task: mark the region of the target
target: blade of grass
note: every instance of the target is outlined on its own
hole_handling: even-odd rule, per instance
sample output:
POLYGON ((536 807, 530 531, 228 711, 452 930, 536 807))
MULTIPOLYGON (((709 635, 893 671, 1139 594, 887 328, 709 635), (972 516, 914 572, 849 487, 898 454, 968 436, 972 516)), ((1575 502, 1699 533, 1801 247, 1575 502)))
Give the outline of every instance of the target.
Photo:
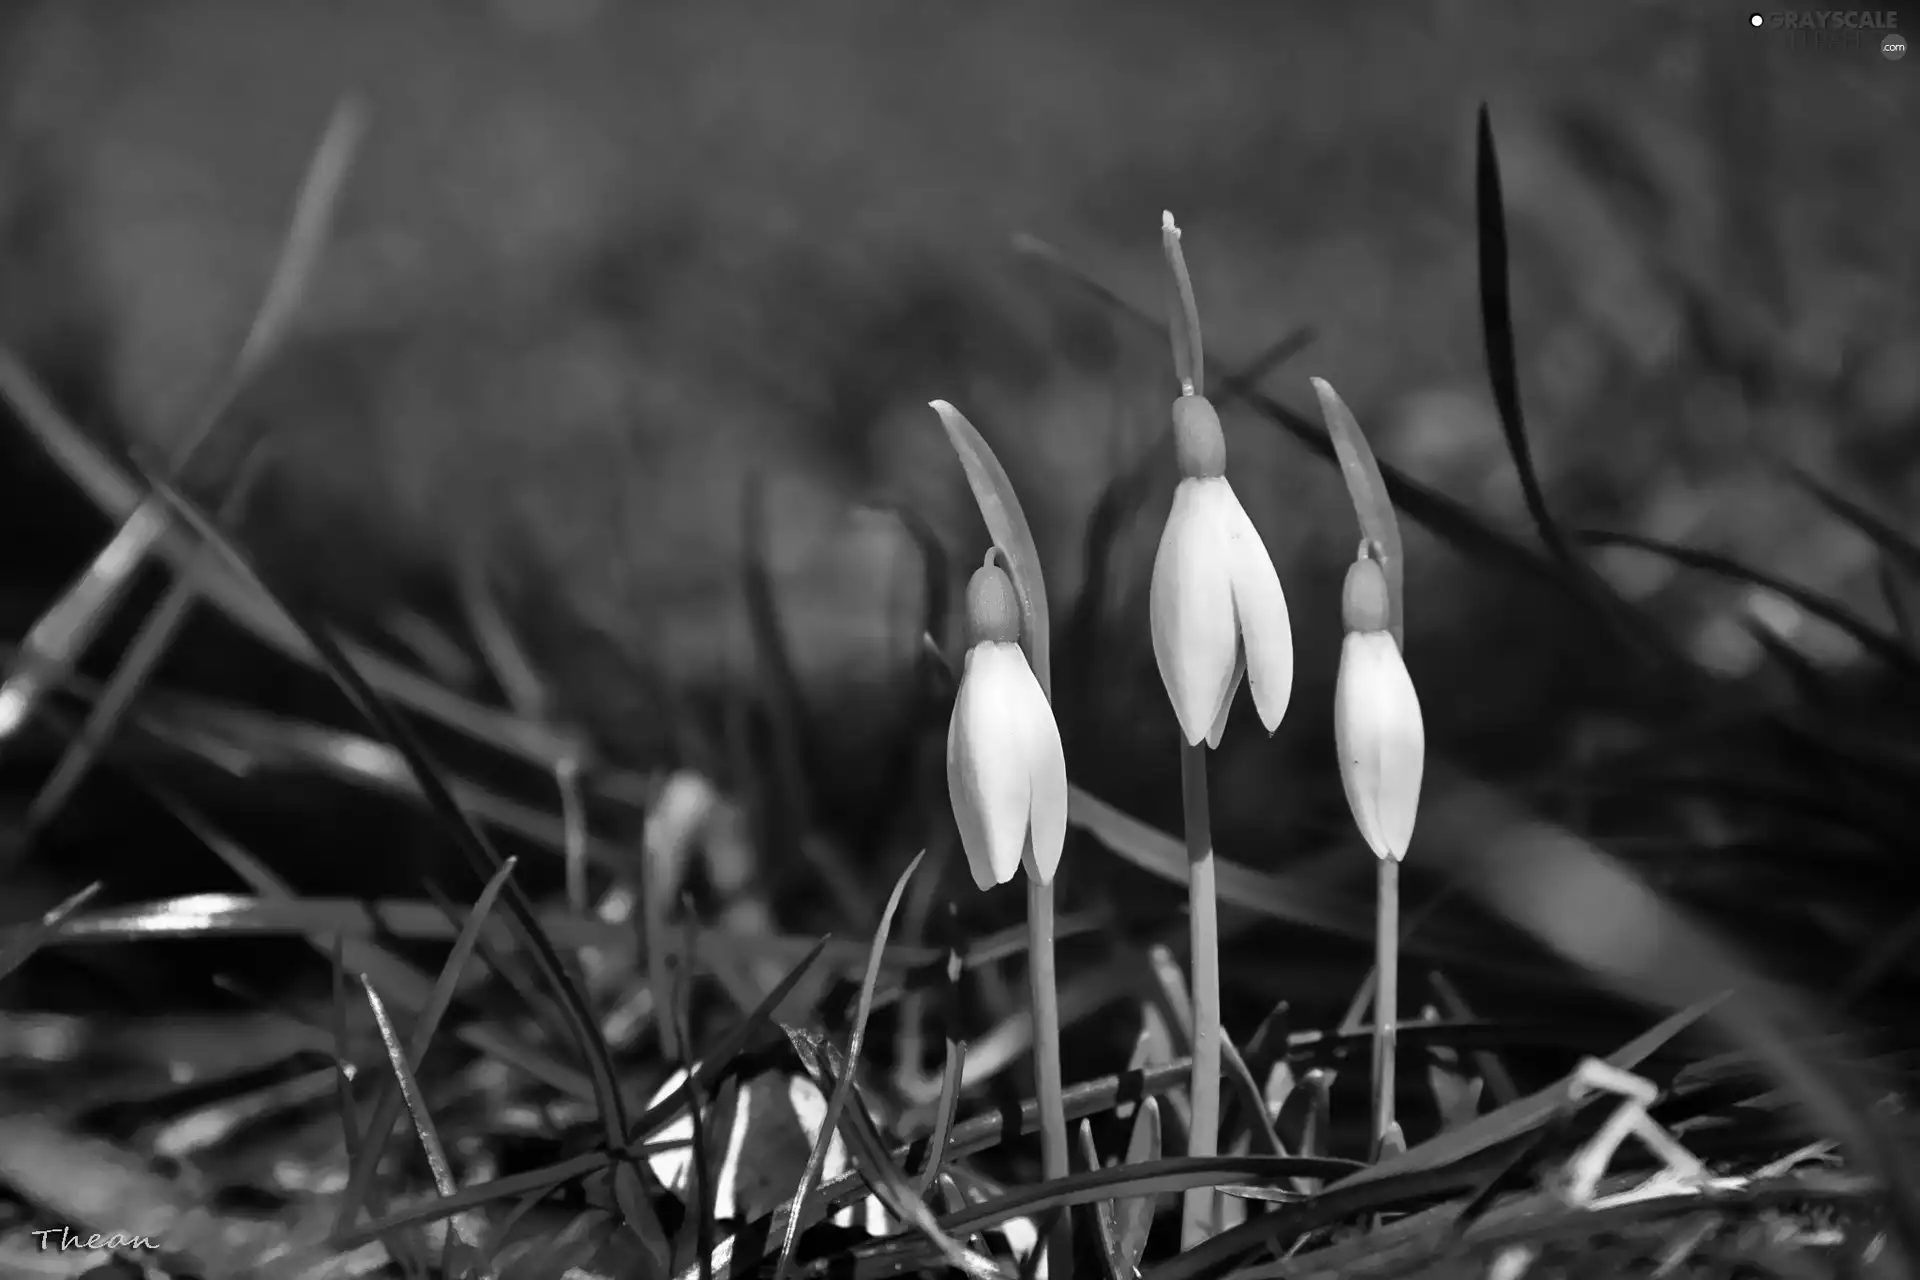
POLYGON ((1581 565, 1548 507, 1534 464, 1521 405, 1508 274, 1508 249, 1501 178, 1489 113, 1483 102, 1477 113, 1475 187, 1480 306, 1485 354, 1493 396, 1527 508, 1544 545, 1571 577, 1578 575, 1581 565))
POLYGON ((614 1164, 618 1156, 604 1151, 594 1151, 559 1161, 537 1169, 496 1178, 457 1189, 453 1194, 407 1205, 330 1238, 331 1247, 347 1251, 403 1228, 416 1227, 445 1219, 454 1214, 500 1202, 512 1202, 536 1191, 546 1195, 562 1186, 601 1173, 614 1164))
MULTIPOLYGON (((1129 1280, 1123 1263, 1120 1258, 1118 1241, 1111 1201, 1100 1201, 1093 1204, 1095 1233, 1111 1280, 1129 1280)), ((1103 1168, 1094 1138, 1090 1121, 1082 1120, 1076 1132, 1083 1164, 1089 1171, 1103 1168)))
POLYGON ((946 1045, 946 1057, 936 1109, 935 1127, 929 1139, 926 1161, 921 1173, 915 1177, 914 1188, 917 1197, 924 1199, 936 1183, 945 1157, 947 1144, 957 1112, 966 1043, 948 1038, 946 1045))
MULTIPOLYGON (((819 1176, 828 1145, 836 1131, 852 1085, 854 1069, 864 1044, 866 1026, 879 973, 881 960, 894 917, 906 887, 925 856, 924 849, 912 861, 898 879, 884 909, 874 939, 849 1040, 847 1052, 849 1067, 830 1096, 826 1115, 792 1202, 803 1209, 819 1176)), ((797 1212, 790 1216, 775 1268, 775 1280, 785 1280, 791 1265, 801 1214, 797 1212)), ((703 1267, 708 1263, 707 1255, 702 1254, 703 1267)))
MULTIPOLYGON (((343 936, 336 933, 330 959, 331 978, 330 1019, 335 1082, 335 1100, 343 1135, 343 1146, 350 1168, 359 1160, 364 1134, 357 1120, 358 1108, 353 1087, 356 1071, 347 1022, 350 979, 342 948, 343 936)), ((379 1240, 407 1277, 427 1275, 429 1251, 420 1229, 404 1228, 385 1233, 379 1240)), ((369 1211, 377 1216, 386 1213, 385 1199, 370 1185, 364 1203, 369 1211)))
POLYGON ((1910 575, 1920 575, 1920 543, 1899 528, 1895 523, 1845 495, 1807 470, 1789 461, 1776 460, 1774 465, 1797 487, 1804 491, 1831 513, 1863 534, 1903 571, 1910 575))
MULTIPOLYGON (((1364 913, 1316 899, 1313 888, 1297 876, 1277 876, 1259 872, 1216 855, 1216 884, 1220 897, 1231 904, 1274 919, 1357 940, 1371 939, 1371 919, 1364 913)), ((1132 864, 1177 884, 1186 884, 1189 872, 1185 847, 1180 839, 1142 822, 1079 787, 1069 785, 1069 821, 1132 864)))
POLYGON ((1544 545, 1578 598, 1605 621, 1621 641, 1637 652, 1673 663, 1678 655, 1577 553, 1548 506, 1534 463, 1521 401, 1510 291, 1508 246, 1499 163, 1488 110, 1482 102, 1476 119, 1476 217, 1481 319, 1488 374, 1500 422, 1529 514, 1544 545))
POLYGON ((771 857, 786 865, 810 864, 832 893, 845 925, 856 928, 872 918, 872 906, 857 874, 835 854, 832 843, 800 838, 813 827, 808 810, 804 763, 813 734, 811 713, 795 671, 778 608, 768 556, 763 480, 757 473, 750 477, 743 495, 743 589, 761 696, 772 741, 768 785, 764 788, 770 811, 763 825, 771 857))
MULTIPOLYGON (((198 571, 179 574, 139 630, 118 667, 95 700, 81 728, 29 806, 24 821, 28 837, 48 827, 117 731, 127 712, 170 647, 199 595, 198 571)), ((223 524, 232 524, 259 475, 266 453, 255 448, 243 459, 217 516, 223 524)))
MULTIPOLYGON (((436 1189, 444 1200, 459 1191, 442 1145, 398 1032, 377 992, 364 973, 359 979, 377 1025, 392 1071, 425 1153, 436 1189)), ((460 1235, 456 1226, 450 1219, 446 1239, 452 1241, 460 1235)), ((377 1152, 379 1143, 368 1143, 377 1152)))
MULTIPOLYGON (((1116 1280, 1133 1280, 1138 1274, 1155 1215, 1156 1197, 1150 1195, 1120 1198, 1112 1201, 1112 1213, 1115 1221, 1117 1274, 1116 1280)), ((1147 1098, 1142 1103, 1134 1118, 1124 1163, 1128 1168, 1146 1165, 1162 1160, 1163 1138, 1157 1099, 1147 1098)))
POLYGON ((1629 548, 1655 555, 1685 567, 1705 572, 1732 582, 1753 585, 1786 599, 1803 611, 1835 627, 1898 673, 1920 677, 1920 659, 1895 637, 1888 636, 1851 611, 1831 599, 1726 556, 1634 534, 1583 530, 1577 536, 1588 546, 1629 548))
MULTIPOLYGON (((417 1019, 407 1051, 408 1069, 417 1071, 438 1032, 484 924, 517 862, 510 857, 487 883, 457 937, 417 1019)), ((336 1232, 349 1228, 358 1216, 404 1101, 407 1081, 396 1079, 393 1089, 383 1085, 377 1093, 372 1118, 362 1138, 360 1157, 351 1164, 346 1190, 338 1206, 336 1232)), ((376 1004, 376 1015, 385 1018, 384 1005, 376 1004)), ((369 985, 369 1001, 378 1001, 369 985)), ((362 974, 363 986, 369 979, 362 974)))
POLYGON ((145 550, 165 524, 159 509, 143 507, 125 522, 68 589, 30 628, 0 686, 0 745, 5 745, 32 717, 46 696, 64 683, 132 585, 144 563, 145 550))

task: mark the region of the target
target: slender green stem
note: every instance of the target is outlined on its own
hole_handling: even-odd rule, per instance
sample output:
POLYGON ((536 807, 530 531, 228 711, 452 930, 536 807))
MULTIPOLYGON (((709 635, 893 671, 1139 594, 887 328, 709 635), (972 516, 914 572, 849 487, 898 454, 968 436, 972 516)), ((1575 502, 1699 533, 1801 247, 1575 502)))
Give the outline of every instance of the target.
POLYGON ((1375 1033, 1372 1046, 1373 1152, 1378 1158, 1395 1123, 1396 1049, 1398 1010, 1399 912, 1399 862, 1390 858, 1379 858, 1376 931, 1376 960, 1377 982, 1374 1010, 1375 1033))
MULTIPOLYGON (((1029 963, 1034 1026, 1033 1048, 1037 1098, 1041 1120, 1043 1174, 1050 1183, 1066 1177, 1070 1174, 1068 1139, 1060 1061, 1060 1028, 1055 959, 1055 915, 1053 887, 1028 874, 1029 963)), ((1071 1219, 1064 1211, 1059 1214, 1046 1242, 1049 1280, 1072 1280, 1071 1219)))
MULTIPOLYGON (((1182 768, 1184 823, 1190 874, 1190 960, 1194 1023, 1190 1093, 1191 1120, 1187 1155, 1197 1158, 1217 1155, 1220 1110, 1221 1040, 1216 878, 1207 789, 1205 746, 1182 745, 1182 768)), ((1212 1188, 1196 1188, 1185 1193, 1182 1221, 1182 1249, 1191 1248, 1215 1233, 1217 1194, 1212 1188)))

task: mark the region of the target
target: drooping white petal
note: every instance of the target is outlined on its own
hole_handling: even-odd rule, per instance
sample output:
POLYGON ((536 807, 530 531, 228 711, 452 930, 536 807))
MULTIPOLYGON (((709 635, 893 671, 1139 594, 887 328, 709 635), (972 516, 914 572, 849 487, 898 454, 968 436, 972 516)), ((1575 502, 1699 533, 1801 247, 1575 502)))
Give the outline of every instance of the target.
POLYGON ((1335 734, 1343 785, 1355 821, 1375 856, 1403 860, 1413 833, 1424 764, 1424 727, 1417 695, 1399 650, 1388 632, 1353 632, 1344 641, 1335 694, 1335 734))
POLYGON ((1232 502, 1224 477, 1181 480, 1156 553, 1150 586, 1150 620, 1155 659, 1186 742, 1194 746, 1208 738, 1236 688, 1235 652, 1238 632, 1233 610, 1232 569, 1222 528, 1222 501, 1232 502))
POLYGON ((1262 723, 1269 733, 1276 731, 1290 702, 1294 676, 1294 649, 1287 601, 1266 546, 1243 507, 1228 487, 1220 521, 1226 547, 1224 555, 1230 565, 1234 608, 1243 650, 1248 687, 1262 723))
POLYGON ((963 846, 977 886, 984 890, 1006 882, 1016 872, 1031 823, 1032 770, 1026 745, 1033 732, 1028 694, 1046 703, 1021 650, 1013 643, 989 642, 969 650, 949 730, 947 760, 950 797, 963 846))
POLYGON ((1068 784, 1063 747, 1056 719, 1029 666, 1023 661, 1020 668, 1030 692, 1023 696, 1026 723, 1023 748, 1030 772, 1030 842, 1026 850, 1034 860, 1028 869, 1030 875, 1037 874, 1042 883, 1051 883, 1060 861, 1067 830, 1068 784))
POLYGON ((1245 673, 1245 657, 1242 647, 1237 644, 1233 672, 1228 687, 1206 739, 1208 749, 1217 749, 1229 718, 1234 699, 1245 673))

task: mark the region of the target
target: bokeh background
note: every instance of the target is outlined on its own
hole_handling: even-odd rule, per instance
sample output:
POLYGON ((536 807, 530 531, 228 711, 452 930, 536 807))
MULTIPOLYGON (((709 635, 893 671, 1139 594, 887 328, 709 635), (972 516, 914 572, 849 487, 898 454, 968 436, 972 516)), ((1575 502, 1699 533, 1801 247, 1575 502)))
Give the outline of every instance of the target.
MULTIPOLYGON (((937 609, 921 547, 891 508, 914 512, 946 553, 955 591, 985 538, 926 400, 960 404, 1007 460, 1035 524, 1058 617, 1097 586, 1098 607, 1062 643, 1062 715, 1080 781, 1169 827, 1177 811, 1172 726, 1146 644, 1144 583, 1173 478, 1149 464, 1173 388, 1164 341, 1014 243, 1035 236, 1142 308, 1161 307, 1160 210, 1182 223, 1212 354, 1232 367, 1292 335, 1305 345, 1261 383, 1281 403, 1308 409, 1310 373, 1340 388, 1383 457, 1524 539, 1532 538, 1481 357, 1473 212, 1474 111, 1488 104, 1505 181, 1522 380, 1537 468, 1560 518, 1728 552, 1886 619, 1870 544, 1780 479, 1785 456, 1896 515, 1911 505, 1919 395, 1920 64, 1853 47, 1811 48, 1723 3, 1145 3, 536 3, 13 0, 0 15, 0 330, 89 428, 160 458, 233 357, 278 250, 296 183, 333 105, 358 94, 370 125, 291 345, 248 389, 227 431, 271 446, 241 534, 286 586, 353 631, 404 654, 408 616, 451 620, 461 574, 488 582, 568 716, 622 762, 723 761, 726 705, 762 687, 741 586, 750 495, 758 494, 781 626, 813 720, 807 767, 823 813, 859 830, 896 795, 901 741, 927 739, 918 638, 937 609), (1089 577, 1086 529, 1100 497, 1125 475, 1135 483, 1089 577)), ((1411 534, 1409 653, 1437 757, 1516 785, 1684 710, 1557 592, 1411 534)), ((1258 415, 1227 406, 1231 477, 1279 563, 1295 616, 1301 689, 1275 740, 1238 721, 1215 768, 1222 843, 1256 864, 1345 827, 1329 744, 1338 583, 1356 535, 1338 475, 1258 415)), ((1823 663, 1855 659, 1842 637, 1754 592, 1626 553, 1596 563, 1704 663, 1738 682, 1763 665, 1757 623, 1823 663)), ((62 479, 9 437, 6 611, 24 626, 55 587, 104 524, 48 512, 72 497, 62 479)), ((219 448, 187 481, 209 498, 228 480, 219 448)))

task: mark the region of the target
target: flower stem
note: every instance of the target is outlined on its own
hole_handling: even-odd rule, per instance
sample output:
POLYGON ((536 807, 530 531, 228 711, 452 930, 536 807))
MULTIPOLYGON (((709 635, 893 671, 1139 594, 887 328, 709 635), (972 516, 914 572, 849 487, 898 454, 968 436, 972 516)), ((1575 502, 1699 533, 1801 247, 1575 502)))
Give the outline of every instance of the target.
POLYGON ((1396 1055, 1398 1008, 1399 919, 1399 862, 1391 858, 1378 858, 1378 880, 1376 933, 1376 966, 1377 982, 1374 1009, 1375 1033, 1372 1046, 1373 1152, 1379 1158, 1395 1125, 1396 1055))
MULTIPOLYGON (((1037 1099, 1041 1121, 1043 1175, 1049 1183, 1069 1176, 1069 1152, 1060 1060, 1060 1029, 1055 959, 1055 915, 1053 886, 1030 874, 1024 877, 1028 886, 1029 962, 1033 1016, 1033 1049, 1037 1099)), ((1046 1242, 1049 1280, 1072 1280, 1071 1220, 1068 1213, 1060 1212, 1046 1242)))
MULTIPOLYGON (((1188 1151, 1190 1157, 1210 1157, 1217 1154, 1220 1106, 1221 1042, 1216 878, 1207 789, 1205 746, 1182 744, 1182 772, 1184 824, 1190 874, 1190 958, 1194 1024, 1190 1094, 1191 1116, 1188 1151)), ((1215 1232, 1217 1192, 1205 1187, 1187 1191, 1183 1202, 1182 1249, 1192 1248, 1215 1232)))

